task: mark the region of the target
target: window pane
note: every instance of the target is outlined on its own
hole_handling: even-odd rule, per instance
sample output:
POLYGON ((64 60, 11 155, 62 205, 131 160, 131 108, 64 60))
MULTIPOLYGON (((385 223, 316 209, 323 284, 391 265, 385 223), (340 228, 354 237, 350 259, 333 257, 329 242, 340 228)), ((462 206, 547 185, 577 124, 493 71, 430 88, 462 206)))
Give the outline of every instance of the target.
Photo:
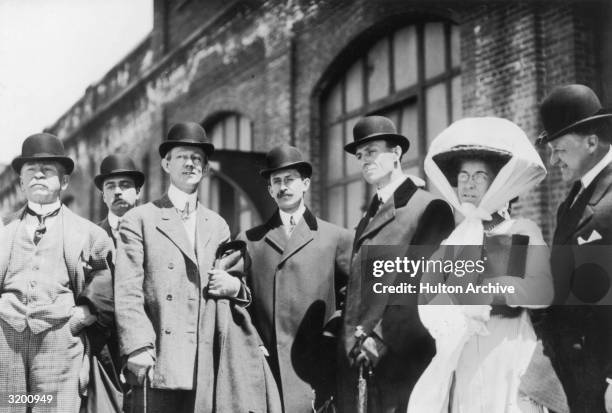
POLYGON ((455 25, 451 25, 451 63, 452 67, 460 66, 461 51, 460 36, 460 32, 459 27, 455 25))
POLYGON ((411 105, 404 106, 401 111, 401 126, 400 133, 407 137, 410 142, 410 147, 408 152, 404 156, 404 161, 407 161, 418 158, 421 154, 421 148, 418 130, 418 123, 417 104, 409 104, 411 105))
POLYGON ((344 186, 339 186, 330 189, 328 193, 328 220, 332 223, 337 225, 344 226, 344 196, 343 194, 344 190, 344 186))
POLYGON ((344 157, 343 145, 342 124, 336 124, 331 127, 327 139, 327 178, 331 181, 335 181, 339 179, 343 176, 343 163, 342 161, 344 157))
MULTIPOLYGON (((346 174, 348 175, 357 174, 361 173, 361 164, 357 161, 355 156, 347 153, 343 151, 346 162, 346 174)), ((360 118, 356 117, 346 121, 345 138, 345 144, 353 142, 353 128, 354 126, 360 118)))
POLYGON ((448 125, 447 112, 446 90, 444 83, 441 83, 431 87, 426 90, 426 115, 427 137, 428 144, 434 138, 448 125))
POLYGON ((240 211, 239 222, 240 222, 240 226, 239 230, 242 231, 246 230, 252 227, 253 225, 253 215, 251 211, 250 210, 240 211))
POLYGON ((460 119, 462 116, 462 106, 461 83, 461 75, 453 77, 451 85, 452 85, 452 115, 453 121, 460 119))
POLYGON ((395 84, 396 91, 414 85, 417 81, 417 54, 416 31, 415 25, 397 31, 393 37, 394 68, 395 84))
POLYGON ((363 105, 363 62, 361 59, 354 63, 347 73, 345 82, 346 94, 345 98, 346 100, 346 112, 357 109, 363 105))
POLYGON ((365 201, 365 184, 359 179, 347 185, 347 223, 346 221, 347 228, 351 229, 356 227, 363 214, 363 208, 365 201))
POLYGON ((389 94, 389 67, 388 44, 388 39, 386 37, 380 41, 369 51, 367 63, 369 73, 368 80, 368 92, 369 102, 375 101, 389 94))
POLYGON ((445 62, 444 31, 444 27, 442 23, 429 23, 425 25, 424 34, 425 67, 425 73, 426 79, 445 72, 445 62))
POLYGON ((222 128, 223 130, 222 122, 219 122, 214 125, 211 132, 210 133, 212 142, 215 147, 219 149, 224 147, 223 146, 223 141, 222 128))
POLYGON ((342 89, 342 82, 340 79, 337 84, 333 88, 330 92, 326 102, 325 109, 326 122, 330 123, 336 120, 337 117, 343 113, 342 106, 342 97, 341 93, 342 89))
POLYGON ((222 149, 228 149, 233 150, 237 149, 237 117, 233 115, 231 116, 227 116, 224 121, 225 145, 222 149))
POLYGON ((419 165, 409 168, 405 168, 404 170, 406 174, 411 175, 417 176, 423 178, 424 178, 424 174, 421 171, 421 166, 419 165))
POLYGON ((243 116, 240 116, 240 126, 239 124, 240 129, 239 133, 240 137, 240 142, 239 149, 243 151, 252 151, 252 142, 251 123, 249 119, 243 116))
POLYGON ((394 124, 399 131, 400 110, 401 109, 394 109, 381 113, 381 115, 386 117, 390 119, 394 124))

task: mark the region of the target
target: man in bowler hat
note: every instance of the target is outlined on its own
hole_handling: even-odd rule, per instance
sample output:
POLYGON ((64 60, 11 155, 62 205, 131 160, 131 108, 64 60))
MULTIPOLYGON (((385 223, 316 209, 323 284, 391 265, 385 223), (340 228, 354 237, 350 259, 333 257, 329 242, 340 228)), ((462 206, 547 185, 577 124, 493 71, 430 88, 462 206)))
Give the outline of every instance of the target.
POLYGON ((126 374, 129 382, 147 385, 146 391, 141 387, 136 388, 134 394, 136 401, 146 397, 148 412, 193 412, 200 408, 195 402, 198 391, 207 392, 214 387, 214 364, 202 367, 202 360, 213 358, 203 352, 203 347, 212 349, 213 336, 203 314, 211 297, 228 298, 245 306, 249 301, 249 294, 241 279, 221 269, 213 269, 215 254, 219 246, 230 239, 229 225, 218 214, 204 207, 198 199, 198 186, 209 171, 209 159, 214 150, 203 128, 197 123, 187 122, 174 124, 167 133, 167 138, 159 147, 162 168, 169 175, 170 185, 166 194, 160 199, 135 208, 124 215, 119 227, 115 282, 116 317, 121 355, 126 359, 126 374))
POLYGON ((316 407, 332 395, 335 384, 335 346, 334 331, 323 331, 326 325, 339 309, 340 289, 345 286, 348 275, 352 236, 350 231, 317 218, 305 204, 304 197, 310 186, 312 167, 295 147, 284 144, 271 149, 266 156, 266 167, 259 172, 267 182, 267 189, 278 208, 268 221, 239 235, 239 239, 245 240, 252 264, 247 280, 253 296, 250 308, 255 325, 269 353, 269 361, 280 390, 285 413, 312 412, 313 402, 316 407))
POLYGON ((100 173, 93 179, 96 186, 102 193, 103 201, 108 209, 107 217, 97 225, 102 227, 108 234, 112 238, 115 246, 117 242, 119 221, 125 213, 135 207, 140 197, 140 191, 145 181, 145 177, 144 173, 137 169, 132 159, 125 155, 117 154, 119 155, 110 155, 103 159, 100 165, 100 173))
POLYGON ((550 164, 559 167, 563 181, 573 183, 571 191, 558 209, 551 256, 556 305, 546 311, 542 326, 543 341, 566 392, 571 412, 612 412, 612 307, 609 300, 600 300, 602 296, 609 295, 611 266, 606 258, 609 250, 602 250, 602 246, 612 245, 612 131, 610 127, 611 112, 603 108, 596 94, 588 86, 573 84, 556 88, 541 102, 540 113, 544 130, 539 139, 539 144, 548 144, 551 153, 550 164), (606 270, 608 275, 579 264, 589 255, 588 261, 606 270), (591 254, 597 250, 604 254, 591 254))
MULTIPOLYGON (((429 256, 454 227, 454 221, 450 206, 443 200, 418 187, 401 169, 401 158, 409 147, 409 140, 398 132, 390 119, 380 116, 367 116, 356 122, 353 131, 354 141, 346 145, 344 149, 361 163, 363 176, 366 182, 377 189, 366 213, 358 225, 355 236, 342 330, 342 377, 340 381, 340 404, 342 413, 356 412, 358 400, 357 393, 359 364, 373 372, 368 381, 368 387, 378 395, 368 400, 369 411, 385 413, 405 412, 412 387, 429 362, 435 351, 433 340, 419 320, 416 293, 408 305, 370 305, 363 298, 362 283, 367 274, 362 274, 362 263, 367 245, 402 245, 406 247, 405 255, 410 256, 414 245, 427 246, 419 249, 418 258, 429 256)), ((390 280, 395 275, 387 274, 385 279, 390 280)))
POLYGON ((20 186, 27 200, 28 205, 6 220, 6 227, 2 229, 2 247, 0 251, 0 384, 1 393, 0 411, 23 412, 78 412, 89 381, 89 363, 86 350, 84 331, 105 333, 112 325, 113 310, 110 262, 113 248, 111 240, 101 228, 71 212, 60 200, 61 193, 67 189, 74 163, 65 153, 63 145, 55 135, 40 133, 29 137, 23 142, 22 155, 13 160, 12 167, 19 176, 20 186), (37 403, 30 409, 24 404, 11 404, 10 398, 17 395, 53 397, 53 403, 37 403))

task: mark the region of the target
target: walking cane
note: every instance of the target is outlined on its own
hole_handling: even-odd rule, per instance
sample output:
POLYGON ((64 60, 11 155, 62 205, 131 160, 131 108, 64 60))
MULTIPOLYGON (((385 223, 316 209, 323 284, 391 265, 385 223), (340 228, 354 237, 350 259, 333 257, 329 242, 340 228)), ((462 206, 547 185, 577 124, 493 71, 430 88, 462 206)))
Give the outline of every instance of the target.
MULTIPOLYGON (((364 377, 365 367, 365 361, 361 361, 359 364, 358 387, 358 409, 357 413, 367 413, 367 399, 368 395, 367 382, 366 378, 364 377)), ((360 348, 363 342, 367 336, 364 331, 362 326, 358 325, 354 334, 358 341, 358 348, 360 348)))

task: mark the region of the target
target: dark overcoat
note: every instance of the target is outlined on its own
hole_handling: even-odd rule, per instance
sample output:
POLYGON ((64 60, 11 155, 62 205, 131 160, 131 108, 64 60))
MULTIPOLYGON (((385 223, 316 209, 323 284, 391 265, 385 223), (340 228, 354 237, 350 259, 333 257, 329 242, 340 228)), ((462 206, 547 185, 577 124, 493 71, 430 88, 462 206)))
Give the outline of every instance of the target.
POLYGON ((560 206, 557 213, 557 224, 553 240, 551 262, 555 292, 555 305, 544 312, 542 323, 536 323, 537 331, 542 335, 546 352, 550 357, 567 394, 571 412, 604 412, 604 393, 607 386, 606 377, 612 378, 612 307, 610 303, 610 285, 612 268, 609 250, 612 243, 612 164, 607 166, 571 205, 573 199, 566 199, 560 206), (588 262, 601 267, 608 273, 607 277, 587 266, 581 265, 588 262), (600 305, 591 305, 589 298, 597 300, 600 293, 609 298, 597 301, 600 305), (587 298, 581 305, 568 305, 580 303, 580 298, 587 298))
MULTIPOLYGON (((428 257, 450 233, 454 227, 454 218, 450 207, 444 200, 436 198, 428 192, 419 188, 408 178, 401 184, 370 221, 365 216, 360 223, 355 237, 342 331, 342 344, 341 375, 339 383, 340 396, 339 401, 342 413, 358 412, 357 403, 358 368, 349 364, 349 354, 356 344, 355 331, 357 326, 362 326, 366 335, 374 334, 382 340, 388 349, 374 370, 373 379, 368 383, 372 394, 376 394, 374 411, 389 412, 405 412, 411 389, 422 372, 429 363, 435 351, 433 340, 420 321, 417 309, 418 298, 416 294, 411 295, 410 302, 405 305, 370 305, 362 299, 362 282, 365 275, 361 273, 364 247, 368 245, 402 245, 406 247, 406 256, 410 256, 412 245, 429 246, 419 250, 419 256, 414 258, 428 257)), ((387 279, 392 283, 393 274, 387 274, 387 279)))
POLYGON ((280 387, 286 413, 312 412, 311 404, 314 398, 313 389, 319 393, 325 392, 325 386, 333 386, 334 376, 335 344, 329 346, 323 337, 323 328, 339 306, 339 290, 346 285, 353 235, 350 231, 317 218, 307 209, 288 239, 278 211, 265 224, 251 229, 238 237, 247 242, 247 248, 251 261, 251 269, 247 276, 247 281, 252 293, 253 301, 250 307, 254 323, 270 354, 269 360, 280 387))

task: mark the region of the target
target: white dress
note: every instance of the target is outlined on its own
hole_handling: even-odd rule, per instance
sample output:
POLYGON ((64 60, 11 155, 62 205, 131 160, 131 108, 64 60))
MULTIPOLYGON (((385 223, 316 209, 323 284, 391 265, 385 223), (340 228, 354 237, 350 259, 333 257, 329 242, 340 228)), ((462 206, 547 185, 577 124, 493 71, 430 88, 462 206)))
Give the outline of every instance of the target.
MULTIPOLYGON (((520 378, 526 370, 537 343, 537 339, 527 313, 523 310, 520 316, 511 318, 490 314, 491 306, 434 305, 445 301, 448 297, 438 296, 427 305, 419 305, 419 316, 436 341, 436 355, 413 389, 408 407, 408 413, 520 413, 543 412, 543 407, 536 405, 519 392, 520 378)), ((541 248, 533 253, 528 252, 525 278, 499 277, 493 280, 509 285, 514 285, 517 291, 506 299, 507 305, 512 305, 513 301, 541 303, 552 301, 552 280, 547 257, 541 254, 541 248)), ((524 234, 530 236, 530 245, 545 245, 538 227, 531 220, 507 220, 494 229, 496 234, 524 234)))

